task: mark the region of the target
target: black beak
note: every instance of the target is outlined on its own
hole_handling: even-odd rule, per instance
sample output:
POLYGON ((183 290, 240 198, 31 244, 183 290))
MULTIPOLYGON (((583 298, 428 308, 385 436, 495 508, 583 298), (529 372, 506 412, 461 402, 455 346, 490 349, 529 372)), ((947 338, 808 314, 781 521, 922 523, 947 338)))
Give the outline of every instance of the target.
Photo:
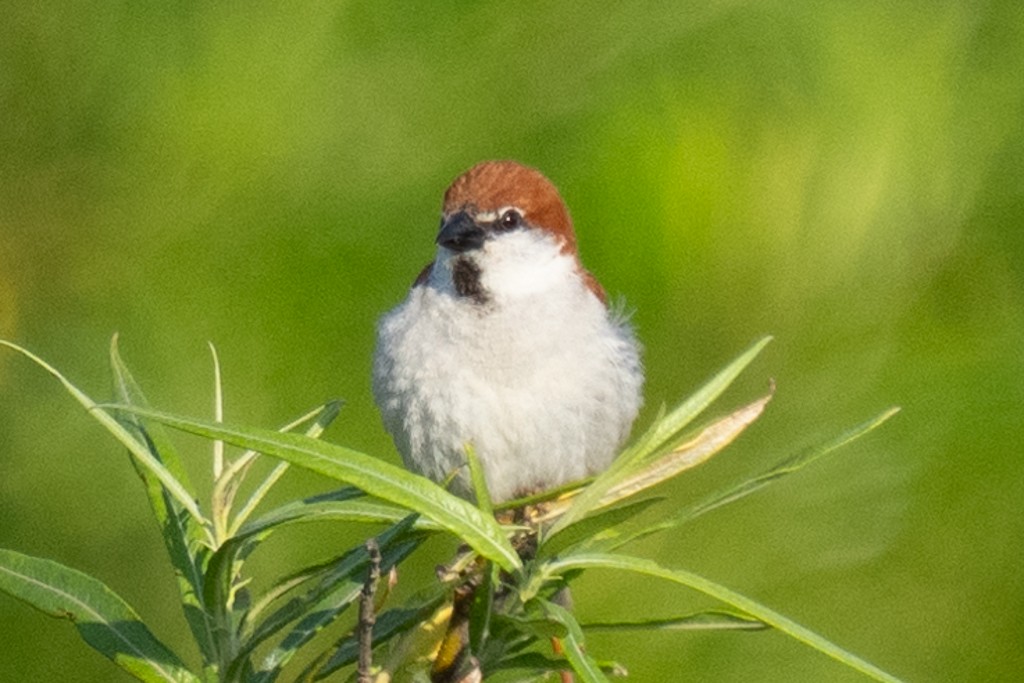
POLYGON ((438 235, 436 243, 446 248, 459 253, 479 248, 483 245, 485 237, 484 231, 466 211, 460 211, 449 218, 444 222, 438 235))

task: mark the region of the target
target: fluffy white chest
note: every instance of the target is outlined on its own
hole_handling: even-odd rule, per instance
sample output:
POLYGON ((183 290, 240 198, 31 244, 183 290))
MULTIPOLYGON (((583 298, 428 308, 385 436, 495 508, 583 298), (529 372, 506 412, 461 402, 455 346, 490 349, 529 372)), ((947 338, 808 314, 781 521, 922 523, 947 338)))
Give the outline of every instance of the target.
MULTIPOLYGON (((548 249, 545 259, 525 259, 506 246, 500 257, 485 252, 475 264, 480 266, 479 282, 485 295, 476 299, 456 294, 452 274, 458 258, 439 259, 428 283, 413 288, 408 298, 381 321, 374 365, 374 392, 384 420, 408 467, 438 481, 461 469, 455 490, 467 494, 464 444, 471 443, 482 461, 492 497, 498 502, 581 478, 607 467, 629 430, 641 403, 642 372, 637 344, 627 323, 610 316, 605 306, 584 285, 571 258, 548 249)), ((524 250, 537 249, 524 241, 524 250)))

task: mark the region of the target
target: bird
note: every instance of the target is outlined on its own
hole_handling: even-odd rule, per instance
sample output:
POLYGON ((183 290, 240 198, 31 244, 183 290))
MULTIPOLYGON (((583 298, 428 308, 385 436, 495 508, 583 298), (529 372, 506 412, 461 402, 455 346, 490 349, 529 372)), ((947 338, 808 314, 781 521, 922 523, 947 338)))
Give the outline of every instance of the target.
POLYGON ((450 486, 453 493, 471 499, 473 491, 467 465, 467 446, 472 447, 480 462, 491 501, 496 504, 536 494, 597 474, 607 469, 630 432, 641 405, 644 376, 640 346, 623 305, 610 305, 603 286, 582 266, 570 214, 555 185, 538 170, 514 161, 482 161, 454 179, 444 194, 435 258, 420 272, 403 302, 379 319, 373 362, 372 390, 384 424, 409 470, 450 486))

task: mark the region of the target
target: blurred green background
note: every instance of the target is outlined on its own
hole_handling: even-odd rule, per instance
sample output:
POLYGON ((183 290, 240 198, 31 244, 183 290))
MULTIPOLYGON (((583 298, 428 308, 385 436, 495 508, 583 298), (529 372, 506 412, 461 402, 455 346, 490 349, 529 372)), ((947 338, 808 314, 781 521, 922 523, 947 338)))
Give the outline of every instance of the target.
MULTIPOLYGON (((832 3, 794 2, 476 3, 3 3, 0 30, 0 335, 36 350, 97 399, 109 397, 106 352, 112 333, 156 406, 192 415, 210 414, 213 382, 206 341, 216 343, 224 368, 228 420, 275 426, 332 396, 348 402, 329 439, 396 461, 371 401, 368 374, 376 318, 396 303, 431 254, 442 192, 453 176, 484 158, 515 158, 539 167, 559 185, 573 212, 586 265, 633 308, 649 371, 643 424, 663 402, 677 401, 764 332, 777 339, 715 409, 722 413, 778 381, 778 392, 766 415, 730 451, 662 491, 678 506, 897 403, 904 409, 895 420, 834 458, 636 551, 717 580, 771 606, 898 676, 914 681, 1011 680, 1024 668, 1024 571, 1020 570, 1024 491, 1024 14, 1018 2, 832 3)), ((125 597, 172 647, 194 662, 157 529, 123 450, 48 377, 9 352, 0 353, 0 546, 49 557, 96 575, 125 597)), ((861 680, 859 676, 778 634, 658 634, 592 635, 591 652, 623 661, 637 680, 861 680)), ((127 677, 79 641, 74 629, 0 595, 0 681, 120 681, 127 677)), ((675 615, 710 604, 682 588, 597 572, 576 591, 583 619, 675 615)), ((373 530, 327 526, 292 532, 256 558, 268 573, 332 554, 373 530)), ((277 500, 323 490, 330 483, 293 472, 277 500)), ((208 444, 188 441, 196 478, 208 471, 208 444)), ((449 550, 438 545, 416 556, 425 572, 449 550)))

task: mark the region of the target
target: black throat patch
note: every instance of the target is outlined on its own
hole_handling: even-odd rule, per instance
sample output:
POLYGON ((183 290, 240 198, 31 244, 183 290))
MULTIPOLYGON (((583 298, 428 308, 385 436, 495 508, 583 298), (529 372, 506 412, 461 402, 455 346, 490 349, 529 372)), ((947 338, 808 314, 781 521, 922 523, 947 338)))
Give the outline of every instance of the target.
POLYGON ((456 292, 461 297, 472 299, 474 303, 483 304, 489 302, 489 296, 483 288, 480 280, 481 272, 479 266, 469 258, 460 257, 455 259, 452 265, 452 276, 456 292))

